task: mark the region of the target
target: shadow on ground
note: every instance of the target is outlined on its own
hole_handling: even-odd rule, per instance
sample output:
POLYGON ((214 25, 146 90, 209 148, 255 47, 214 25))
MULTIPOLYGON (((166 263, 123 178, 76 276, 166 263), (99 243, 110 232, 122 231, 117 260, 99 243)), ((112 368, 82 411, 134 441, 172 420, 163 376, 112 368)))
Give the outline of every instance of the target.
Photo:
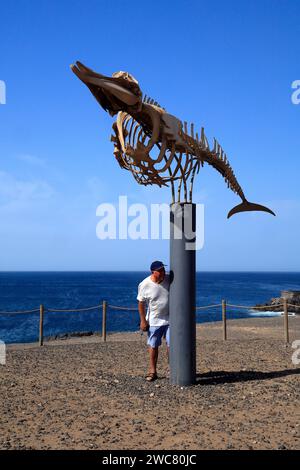
POLYGON ((260 380, 267 380, 284 377, 291 375, 295 375, 300 374, 300 369, 286 369, 288 370, 274 371, 269 372, 253 371, 233 371, 235 372, 227 371, 218 371, 201 374, 197 374, 196 379, 196 384, 203 385, 225 384, 228 383, 244 382, 260 380))

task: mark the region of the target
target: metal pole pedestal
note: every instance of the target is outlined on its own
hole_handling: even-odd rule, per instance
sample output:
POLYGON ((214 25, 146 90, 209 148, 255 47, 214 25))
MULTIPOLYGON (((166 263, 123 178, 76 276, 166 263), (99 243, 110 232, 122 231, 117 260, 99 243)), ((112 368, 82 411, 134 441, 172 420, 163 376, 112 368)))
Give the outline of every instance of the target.
POLYGON ((195 309, 195 289, 196 267, 196 250, 195 246, 196 238, 196 205, 192 203, 175 203, 170 205, 170 272, 171 280, 169 298, 170 326, 170 380, 171 384, 185 386, 194 384, 196 381, 196 332, 195 309))

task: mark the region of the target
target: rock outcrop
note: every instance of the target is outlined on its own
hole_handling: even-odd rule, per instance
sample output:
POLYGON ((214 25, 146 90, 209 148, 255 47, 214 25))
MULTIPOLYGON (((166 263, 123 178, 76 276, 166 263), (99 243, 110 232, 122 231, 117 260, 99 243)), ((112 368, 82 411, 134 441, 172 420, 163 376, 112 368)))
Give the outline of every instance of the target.
POLYGON ((261 304, 257 304, 256 307, 265 307, 260 309, 260 311, 270 311, 279 312, 283 311, 283 302, 286 298, 288 305, 288 311, 292 313, 300 314, 300 291, 289 291, 283 290, 285 291, 281 291, 281 297, 271 298, 267 303, 261 304))

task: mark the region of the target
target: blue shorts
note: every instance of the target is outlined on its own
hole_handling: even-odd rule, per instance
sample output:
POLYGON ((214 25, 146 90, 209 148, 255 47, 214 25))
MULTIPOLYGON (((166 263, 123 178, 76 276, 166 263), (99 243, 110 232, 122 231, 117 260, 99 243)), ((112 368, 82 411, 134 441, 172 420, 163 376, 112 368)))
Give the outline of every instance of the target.
POLYGON ((170 334, 170 330, 169 325, 164 325, 160 326, 154 326, 149 328, 148 333, 148 337, 147 344, 152 348, 156 348, 160 346, 162 342, 162 340, 163 336, 166 340, 167 345, 169 346, 170 334))

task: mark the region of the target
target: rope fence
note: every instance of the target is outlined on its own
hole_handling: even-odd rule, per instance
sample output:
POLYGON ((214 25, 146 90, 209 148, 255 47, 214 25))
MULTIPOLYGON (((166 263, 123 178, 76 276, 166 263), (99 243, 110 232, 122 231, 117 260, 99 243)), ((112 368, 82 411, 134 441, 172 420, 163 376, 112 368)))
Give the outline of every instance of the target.
MULTIPOLYGON (((44 336, 43 332, 44 326, 44 316, 45 312, 63 313, 68 312, 85 312, 99 309, 102 313, 102 320, 101 333, 102 339, 105 343, 107 330, 106 326, 107 320, 107 312, 108 308, 120 311, 138 311, 138 307, 132 307, 120 306, 108 304, 104 299, 100 304, 91 307, 67 309, 59 309, 46 307, 41 304, 39 308, 30 310, 16 311, 0 311, 0 315, 7 315, 36 313, 39 312, 39 345, 42 346, 44 341, 44 336)), ((226 302, 226 300, 222 300, 222 303, 203 306, 196 306, 194 310, 206 310, 211 308, 222 307, 223 340, 227 341, 227 308, 230 307, 251 310, 257 309, 258 310, 262 309, 264 310, 268 309, 269 305, 259 306, 251 306, 231 304, 226 302)), ((287 345, 289 342, 289 328, 288 309, 289 307, 295 309, 300 308, 300 306, 288 303, 284 298, 282 303, 276 304, 276 308, 283 307, 283 318, 284 340, 287 345)))
MULTIPOLYGON (((227 306, 230 307, 240 308, 253 309, 265 309, 269 307, 267 306, 247 306, 231 304, 227 303, 227 306)), ((283 304, 278 304, 278 306, 282 305, 283 307, 283 304)))
POLYGON ((62 309, 46 308, 45 310, 49 312, 77 312, 88 311, 97 309, 101 307, 101 305, 99 305, 95 306, 89 307, 77 309, 62 309))
POLYGON ((195 307, 196 310, 198 310, 212 308, 221 306, 223 304, 214 304, 212 305, 207 306, 203 306, 195 307))
POLYGON ((38 312, 39 310, 39 308, 37 308, 37 309, 21 311, 1 311, 0 314, 6 314, 4 315, 15 314, 24 314, 38 312))
POLYGON ((109 308, 111 308, 117 310, 133 311, 137 311, 139 309, 136 307, 127 307, 117 306, 109 304, 109 308))

